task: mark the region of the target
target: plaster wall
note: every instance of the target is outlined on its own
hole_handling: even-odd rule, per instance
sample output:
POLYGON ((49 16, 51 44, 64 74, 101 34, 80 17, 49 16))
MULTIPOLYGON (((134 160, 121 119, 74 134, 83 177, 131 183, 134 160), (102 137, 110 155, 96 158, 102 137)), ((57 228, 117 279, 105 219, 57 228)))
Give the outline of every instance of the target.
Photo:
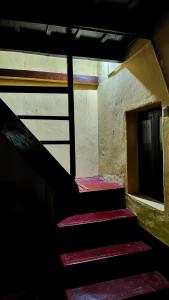
POLYGON ((77 174, 78 176, 82 177, 98 175, 98 116, 98 109, 97 94, 97 90, 89 90, 83 91, 75 90, 75 125, 76 145, 76 152, 77 174))
MULTIPOLYGON (((98 121, 97 98, 97 90, 75 90, 74 94, 75 116, 76 146, 76 162, 77 176, 81 177, 98 175, 98 121)), ((2 93, 0 96, 13 111, 18 115, 57 115, 68 116, 68 99, 67 95, 59 94, 52 94, 48 95, 44 94, 12 94, 2 93)), ((64 58, 29 54, 13 52, 8 52, 0 51, 0 68, 5 68, 40 71, 57 72, 66 73, 66 59, 64 58)), ((39 140, 68 140, 69 136, 68 121, 24 120, 25 124, 39 140)), ((69 173, 70 170, 69 145, 44 145, 49 151, 61 164, 69 173)), ((74 59, 74 74, 91 75, 97 76, 97 61, 81 60, 74 59)))
MULTIPOLYGON (((122 180, 126 188, 126 194, 127 206, 132 210, 137 213, 140 224, 152 234, 165 243, 169 245, 169 189, 168 185, 169 167, 169 140, 168 136, 169 124, 169 117, 163 117, 163 137, 164 183, 164 206, 160 207, 151 205, 151 203, 144 201, 140 198, 139 199, 130 191, 131 187, 128 180, 127 163, 131 166, 130 176, 135 179, 135 170, 133 167, 134 157, 131 153, 128 156, 127 140, 130 144, 130 152, 138 141, 135 137, 134 126, 128 138, 126 128, 126 113, 132 111, 139 110, 144 107, 161 105, 163 107, 169 105, 169 97, 167 87, 161 69, 151 42, 146 42, 135 52, 129 56, 128 60, 115 70, 110 77, 101 81, 98 90, 98 104, 99 126, 99 174, 115 176, 122 180)), ((103 65, 100 66, 103 70, 103 65)))
POLYGON ((123 180, 126 168, 126 127, 125 112, 151 103, 160 102, 167 104, 168 98, 168 94, 164 80, 153 48, 150 42, 147 42, 147 44, 133 56, 114 71, 110 77, 100 82, 98 90, 98 100, 99 122, 99 173, 104 174, 118 174, 123 180))
MULTIPOLYGON (((17 52, 5 51, 0 51, 0 68, 11 69, 15 69, 26 70, 50 72, 67 73, 67 69, 66 58, 62 56, 63 57, 56 57, 40 55, 17 52)), ((75 57, 73 67, 74 65, 74 74, 90 75, 97 76, 97 61, 81 59, 76 59, 75 57)))
POLYGON ((168 54, 169 48, 169 38, 168 40, 169 32, 169 16, 166 16, 158 27, 158 31, 157 29, 154 35, 153 40, 154 45, 158 58, 160 64, 166 81, 168 87, 169 89, 169 58, 168 54))
MULTIPOLYGON (((97 99, 97 90, 76 90, 74 102, 75 108, 75 122, 76 144, 76 152, 77 176, 83 177, 88 176, 93 176, 98 174, 98 122, 97 99)), ((13 94, 1 93, 0 96, 11 109, 18 115, 29 115, 33 114, 38 115, 61 115, 66 116, 68 113, 67 100, 67 95, 23 94, 13 94)), ((69 130, 67 121, 27 120, 23 120, 24 123, 39 140, 69 140, 69 130)), ((69 145, 44 145, 49 151, 61 164, 69 173, 70 170, 69 149, 69 145)))

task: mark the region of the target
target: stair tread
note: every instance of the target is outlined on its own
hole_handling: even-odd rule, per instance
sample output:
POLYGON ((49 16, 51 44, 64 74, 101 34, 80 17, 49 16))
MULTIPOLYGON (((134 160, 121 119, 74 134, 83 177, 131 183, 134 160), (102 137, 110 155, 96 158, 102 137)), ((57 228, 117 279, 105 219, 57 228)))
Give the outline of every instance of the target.
POLYGON ((120 189, 124 187, 120 184, 115 182, 113 182, 100 176, 92 176, 94 177, 76 178, 76 182, 78 186, 80 193, 87 192, 100 191, 112 189, 120 189))
POLYGON ((86 286, 78 288, 66 290, 67 300, 89 300, 93 299, 112 300, 120 300, 127 299, 141 295, 152 293, 165 289, 169 289, 169 283, 159 272, 155 271, 151 272, 139 274, 133 276, 129 276, 124 278, 116 279, 99 283, 86 286))
POLYGON ((141 241, 137 241, 135 242, 125 243, 96 248, 84 250, 83 251, 73 252, 62 254, 60 256, 62 263, 64 266, 68 266, 87 262, 90 262, 103 259, 111 258, 119 256, 137 253, 148 251, 152 250, 152 248, 143 242, 141 241))
POLYGON ((58 223, 57 224, 58 227, 65 227, 79 225, 92 223, 101 222, 112 220, 115 220, 124 218, 135 217, 135 214, 127 209, 119 209, 117 210, 112 210, 108 211, 91 213, 74 215, 63 220, 58 223))

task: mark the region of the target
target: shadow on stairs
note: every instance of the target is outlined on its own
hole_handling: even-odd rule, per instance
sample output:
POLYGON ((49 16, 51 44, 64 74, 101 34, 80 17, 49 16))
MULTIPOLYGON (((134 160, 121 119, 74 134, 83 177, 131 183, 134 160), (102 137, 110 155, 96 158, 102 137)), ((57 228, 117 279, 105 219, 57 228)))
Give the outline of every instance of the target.
POLYGON ((124 207, 124 190, 122 187, 110 188, 108 195, 106 190, 99 190, 98 186, 94 188, 90 182, 87 186, 88 179, 85 184, 82 184, 82 188, 80 201, 84 212, 67 218, 56 224, 59 235, 60 245, 61 286, 64 291, 63 299, 72 300, 111 300, 134 299, 169 299, 169 281, 164 277, 162 265, 165 262, 161 260, 162 256, 163 246, 159 246, 159 242, 152 238, 139 227, 136 215, 124 207), (116 202, 116 194, 120 200, 116 202))
POLYGON ((16 188, 16 197, 13 189, 9 189, 9 181, 7 188, 1 196, 4 201, 0 201, 1 241, 1 253, 0 257, 1 269, 1 300, 52 300, 56 299, 79 300, 118 300, 134 298, 151 299, 169 299, 169 288, 167 264, 168 250, 142 230, 138 225, 137 216, 125 208, 124 188, 105 182, 99 178, 99 183, 95 181, 89 186, 89 182, 81 183, 83 187, 80 194, 74 180, 48 152, 4 103, 0 100, 0 146, 1 170, 16 188), (33 290, 28 289, 24 292, 25 285, 33 290), (11 173, 11 166, 15 172, 11 173), (83 188, 88 184, 87 189, 83 188))

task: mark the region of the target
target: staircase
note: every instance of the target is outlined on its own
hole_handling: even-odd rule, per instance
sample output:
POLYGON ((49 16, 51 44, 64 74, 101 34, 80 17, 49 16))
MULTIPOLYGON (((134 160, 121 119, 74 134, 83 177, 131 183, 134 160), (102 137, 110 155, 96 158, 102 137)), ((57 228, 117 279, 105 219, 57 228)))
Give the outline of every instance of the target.
MULTIPOLYGON (((160 273, 156 262, 159 258, 152 246, 143 240, 143 234, 138 224, 136 215, 126 208, 121 208, 124 198, 119 204, 120 208, 113 209, 111 204, 110 209, 105 211, 105 202, 110 203, 113 196, 123 191, 120 187, 118 192, 116 189, 109 190, 111 199, 104 198, 104 190, 101 191, 102 199, 102 209, 99 201, 98 208, 94 200, 96 213, 93 210, 93 202, 91 205, 92 212, 90 212, 90 203, 87 199, 88 197, 92 202, 90 191, 86 191, 81 199, 84 213, 74 215, 63 220, 57 224, 57 229, 59 233, 60 245, 61 280, 64 291, 63 299, 72 300, 110 300, 135 299, 168 299, 169 295, 169 281, 160 273), (84 203, 83 201, 86 197, 87 208, 84 203)), ((99 190, 96 194, 99 195, 99 190)), ((107 190, 105 194, 107 197, 107 190)))
POLYGON ((97 300, 148 299, 169 299, 169 285, 167 269, 168 247, 164 259, 159 246, 144 235, 138 224, 136 215, 125 208, 124 189, 120 187, 108 188, 94 190, 90 189, 79 194, 76 183, 73 179, 46 150, 23 124, 1 100, 0 102, 0 121, 1 167, 11 182, 11 187, 8 181, 6 187, 2 184, 4 191, 2 198, 6 200, 0 202, 1 239, 0 272, 1 276, 0 299, 7 300, 52 300, 56 299, 63 300, 97 300), (12 178, 11 167, 16 166, 14 175, 12 178), (13 185, 17 188, 15 195, 13 185), (24 177, 25 173, 29 177, 24 177))

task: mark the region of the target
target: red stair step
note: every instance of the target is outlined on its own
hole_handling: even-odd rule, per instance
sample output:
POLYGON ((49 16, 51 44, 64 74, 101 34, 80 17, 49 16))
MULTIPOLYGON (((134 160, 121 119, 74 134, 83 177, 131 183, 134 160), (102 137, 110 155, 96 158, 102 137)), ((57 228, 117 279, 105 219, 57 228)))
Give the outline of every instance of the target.
POLYGON ((119 189, 123 187, 122 185, 117 183, 111 182, 111 181, 100 176, 93 176, 95 177, 77 178, 76 177, 76 182, 79 188, 80 193, 85 192, 100 191, 112 189, 119 189))
POLYGON ((62 254, 60 256, 62 263, 64 266, 68 266, 82 263, 94 261, 109 258, 136 253, 138 253, 152 250, 152 248, 143 242, 142 241, 139 241, 135 242, 125 243, 121 244, 108 246, 85 250, 81 251, 62 254))
POLYGON ((111 220, 124 219, 122 218, 136 217, 134 213, 133 213, 127 209, 117 209, 119 210, 115 210, 100 212, 93 213, 81 214, 75 215, 67 218, 63 220, 56 225, 59 227, 65 227, 77 225, 87 224, 91 223, 102 222, 111 220))
POLYGON ((95 299, 108 300, 119 300, 128 299, 136 296, 149 294, 150 293, 154 293, 161 290, 165 289, 169 289, 169 283, 160 273, 155 271, 156 272, 149 272, 123 278, 113 280, 78 288, 66 290, 67 300, 91 300, 95 299))

